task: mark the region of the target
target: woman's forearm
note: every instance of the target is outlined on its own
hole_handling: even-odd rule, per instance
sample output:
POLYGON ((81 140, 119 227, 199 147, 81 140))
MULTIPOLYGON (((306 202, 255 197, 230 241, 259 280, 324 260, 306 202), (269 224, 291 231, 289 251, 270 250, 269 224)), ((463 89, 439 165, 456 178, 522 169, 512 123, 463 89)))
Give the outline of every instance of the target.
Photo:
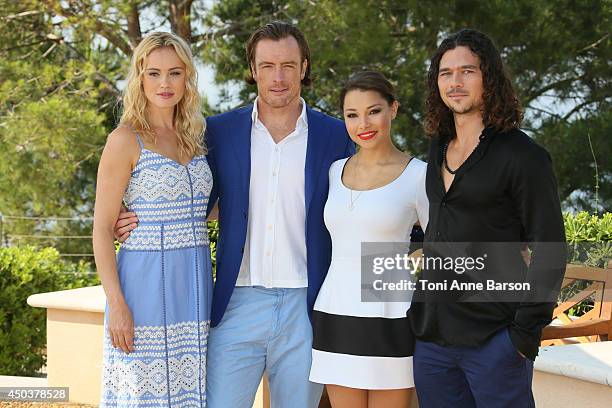
POLYGON ((125 301, 119 280, 116 263, 113 231, 112 226, 108 228, 96 228, 94 225, 93 240, 93 245, 96 267, 99 276, 108 301, 109 305, 125 303, 125 301))

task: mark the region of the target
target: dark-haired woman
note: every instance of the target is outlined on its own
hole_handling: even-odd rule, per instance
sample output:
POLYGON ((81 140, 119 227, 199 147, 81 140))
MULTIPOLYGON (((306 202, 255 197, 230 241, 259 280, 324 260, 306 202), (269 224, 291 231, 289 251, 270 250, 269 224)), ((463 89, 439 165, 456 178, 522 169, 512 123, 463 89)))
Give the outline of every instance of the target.
POLYGON ((383 407, 388 408, 410 407, 414 383, 412 371, 412 347, 413 339, 406 313, 410 306, 408 295, 403 302, 362 302, 361 242, 409 242, 413 225, 418 222, 425 230, 428 220, 428 203, 425 191, 426 163, 410 156, 395 147, 391 139, 391 124, 397 113, 398 104, 393 87, 382 74, 366 71, 352 75, 342 90, 340 101, 347 130, 352 140, 361 147, 354 156, 334 162, 329 170, 329 193, 324 213, 325 222, 332 239, 332 262, 314 307, 313 322, 314 338, 310 381, 326 384, 333 408, 383 407))

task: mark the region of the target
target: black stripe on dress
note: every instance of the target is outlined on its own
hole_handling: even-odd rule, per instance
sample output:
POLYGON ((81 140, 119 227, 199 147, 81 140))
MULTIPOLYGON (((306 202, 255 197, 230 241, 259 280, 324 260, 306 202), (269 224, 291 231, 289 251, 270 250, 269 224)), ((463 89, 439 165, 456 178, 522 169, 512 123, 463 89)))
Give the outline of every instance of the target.
POLYGON ((320 351, 361 356, 388 357, 409 357, 413 355, 415 341, 408 318, 359 317, 331 314, 314 310, 312 319, 313 327, 313 348, 320 351))

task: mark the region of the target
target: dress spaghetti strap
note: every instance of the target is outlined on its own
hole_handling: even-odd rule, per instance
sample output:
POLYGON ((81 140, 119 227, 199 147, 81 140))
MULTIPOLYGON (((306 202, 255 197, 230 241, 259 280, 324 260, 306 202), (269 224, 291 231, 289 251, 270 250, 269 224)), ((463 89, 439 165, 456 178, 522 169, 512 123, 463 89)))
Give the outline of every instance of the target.
POLYGON ((132 131, 135 135, 141 151, 144 149, 144 144, 139 134, 134 127, 130 124, 126 124, 128 123, 124 124, 123 123, 122 127, 126 127, 132 131))
POLYGON ((144 148, 144 145, 138 132, 132 127, 131 128, 132 130, 135 134, 141 150, 144 148))

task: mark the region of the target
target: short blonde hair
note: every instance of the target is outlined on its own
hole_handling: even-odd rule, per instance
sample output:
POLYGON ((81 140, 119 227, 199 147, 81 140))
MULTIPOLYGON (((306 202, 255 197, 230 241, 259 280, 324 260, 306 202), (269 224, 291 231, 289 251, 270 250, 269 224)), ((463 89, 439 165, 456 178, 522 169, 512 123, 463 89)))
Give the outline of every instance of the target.
POLYGON ((165 32, 153 32, 145 37, 134 50, 131 61, 125 89, 123 93, 123 112, 120 120, 120 124, 132 127, 146 139, 154 142, 156 137, 146 117, 146 111, 147 101, 142 84, 142 79, 145 67, 145 60, 153 50, 166 47, 172 47, 186 67, 185 92, 181 99, 175 107, 174 116, 174 126, 178 139, 179 152, 187 157, 207 153, 203 138, 206 123, 201 111, 201 99, 197 87, 197 73, 189 45, 176 34, 165 32))

